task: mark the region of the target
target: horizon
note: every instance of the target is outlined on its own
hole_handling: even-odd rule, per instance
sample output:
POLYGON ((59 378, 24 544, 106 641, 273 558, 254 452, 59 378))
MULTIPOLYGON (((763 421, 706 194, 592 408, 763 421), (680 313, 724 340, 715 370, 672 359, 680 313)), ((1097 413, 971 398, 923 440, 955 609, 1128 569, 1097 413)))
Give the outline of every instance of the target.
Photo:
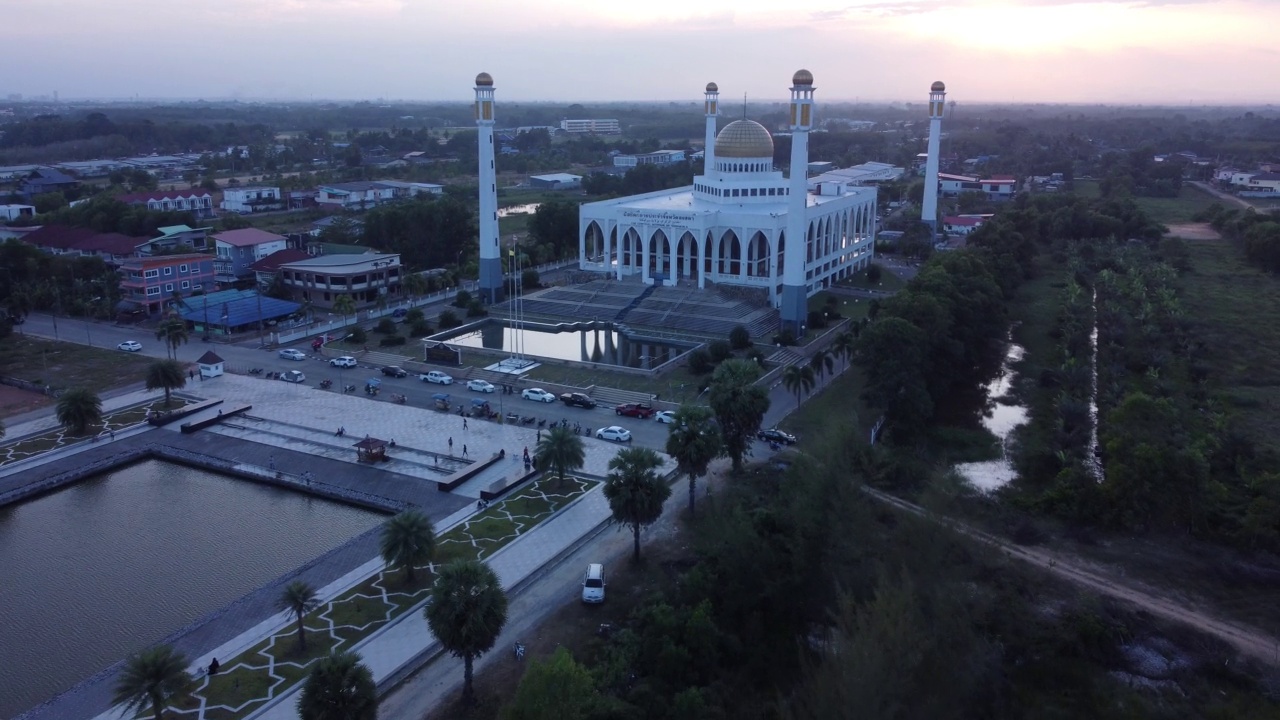
POLYGON ((471 102, 474 76, 483 70, 494 75, 498 102, 700 102, 706 81, 718 82, 726 99, 745 93, 761 102, 785 101, 791 73, 802 67, 814 72, 818 102, 922 103, 933 80, 947 82, 950 100, 973 104, 1135 105, 1169 107, 1270 105, 1277 101, 1270 71, 1280 60, 1280 52, 1271 47, 1270 28, 1280 27, 1280 1, 1256 0, 807 0, 784 9, 758 0, 708 0, 695 6, 675 0, 651 0, 642 7, 546 0, 535 7, 513 0, 441 5, 413 0, 284 0, 264 7, 249 0, 226 0, 216 6, 189 7, 157 0, 126 0, 108 6, 86 0, 52 0, 9 7, 9 52, 16 57, 41 54, 42 62, 0 82, 0 95, 59 96, 58 102, 202 98, 305 102, 471 102), (205 49, 194 58, 188 27, 197 27, 205 49), (112 35, 146 41, 109 45, 112 35))

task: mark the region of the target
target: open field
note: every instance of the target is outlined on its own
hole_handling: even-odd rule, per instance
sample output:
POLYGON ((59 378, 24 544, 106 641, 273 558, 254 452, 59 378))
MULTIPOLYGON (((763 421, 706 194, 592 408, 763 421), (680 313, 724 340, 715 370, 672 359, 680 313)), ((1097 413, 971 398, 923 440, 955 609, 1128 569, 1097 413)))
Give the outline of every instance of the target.
MULTIPOLYGON (((861 400, 864 380, 863 372, 855 366, 847 370, 820 391, 807 399, 803 406, 780 423, 781 428, 797 436, 799 447, 804 450, 812 450, 838 426, 856 425, 865 438, 877 419, 861 400)), ((837 359, 837 370, 845 362, 837 359)))
POLYGON ((1222 203, 1219 199, 1197 188, 1184 184, 1177 198, 1163 198, 1141 197, 1134 198, 1137 205, 1155 221, 1164 224, 1188 223, 1201 211, 1216 203, 1222 203))
POLYGON ((117 386, 143 380, 145 369, 152 359, 131 353, 23 336, 15 334, 0 343, 0 374, 59 389, 85 387, 98 392, 117 386))

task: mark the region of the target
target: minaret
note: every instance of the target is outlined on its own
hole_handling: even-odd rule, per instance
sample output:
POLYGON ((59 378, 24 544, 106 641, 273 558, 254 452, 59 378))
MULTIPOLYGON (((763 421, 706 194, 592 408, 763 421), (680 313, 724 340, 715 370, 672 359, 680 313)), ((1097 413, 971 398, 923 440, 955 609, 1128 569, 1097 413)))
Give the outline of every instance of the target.
POLYGON ((706 119, 704 159, 704 175, 709 177, 713 174, 715 160, 714 145, 717 129, 718 101, 718 87, 716 83, 711 82, 706 85, 704 109, 706 119))
POLYGON ((813 78, 811 72, 801 69, 794 74, 791 90, 790 121, 792 140, 785 250, 783 260, 781 318, 783 329, 790 330, 798 337, 802 336, 807 317, 807 283, 806 279, 808 135, 812 125, 813 91, 813 78))
POLYGON ((497 213, 496 177, 494 141, 494 96, 493 79, 488 73, 482 72, 475 79, 475 115, 478 132, 479 170, 479 281, 480 300, 485 304, 503 301, 504 293, 504 277, 499 246, 499 231, 497 213))
POLYGON ((939 184, 940 127, 945 108, 945 83, 936 80, 931 87, 929 101, 929 110, 930 126, 927 156, 924 191, 921 217, 922 221, 930 227, 933 239, 937 237, 938 212, 937 207, 939 184))

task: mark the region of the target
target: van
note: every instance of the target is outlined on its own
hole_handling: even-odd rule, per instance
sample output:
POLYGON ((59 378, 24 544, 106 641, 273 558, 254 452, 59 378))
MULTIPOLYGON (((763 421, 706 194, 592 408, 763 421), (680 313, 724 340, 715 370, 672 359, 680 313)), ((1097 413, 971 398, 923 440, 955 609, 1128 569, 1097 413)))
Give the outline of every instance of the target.
POLYGON ((587 603, 597 604, 603 602, 605 598, 605 578, 602 564, 588 564, 582 584, 582 602, 587 603))

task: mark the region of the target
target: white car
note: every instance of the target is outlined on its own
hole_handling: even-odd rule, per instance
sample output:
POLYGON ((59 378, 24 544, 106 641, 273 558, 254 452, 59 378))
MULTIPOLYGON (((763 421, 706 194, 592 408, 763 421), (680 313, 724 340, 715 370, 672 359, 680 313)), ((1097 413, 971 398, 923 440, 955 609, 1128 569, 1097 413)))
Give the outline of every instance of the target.
POLYGON ((279 351, 278 355, 282 358, 292 360, 301 361, 306 359, 306 354, 296 349, 290 349, 284 349, 279 351))
POLYGON ((452 384, 454 380, 451 376, 446 373, 439 371, 431 371, 424 374, 420 374, 419 379, 424 382, 446 385, 452 384))
POLYGON ((597 430, 596 437, 603 440, 609 440, 622 443, 632 441, 631 433, 626 429, 619 426, 611 426, 597 430))
POLYGON ((556 396, 546 390, 539 388, 528 388, 521 392, 523 398, 525 399, 547 403, 554 403, 556 400, 556 396))
POLYGON ((605 578, 602 564, 594 563, 588 565, 583 577, 582 588, 582 599, 584 603, 596 604, 603 603, 605 598, 605 578))
POLYGON ((331 359, 329 364, 334 367, 354 368, 357 367, 357 359, 351 356, 343 356, 331 359))
POLYGON ((142 346, 139 342, 130 340, 120 343, 117 347, 119 350, 131 352, 137 352, 141 350, 142 346))
POLYGON ((466 384, 467 389, 476 392, 491 393, 495 392, 495 386, 492 384, 486 381, 478 379, 471 379, 466 384))
POLYGON ((658 423, 669 424, 674 423, 675 415, 675 411, 665 410, 664 411, 660 411, 655 414, 655 419, 658 423))
POLYGON ((284 372, 280 376, 280 380, 293 383, 300 383, 305 382, 306 378, 305 374, 300 371, 294 370, 284 372))

